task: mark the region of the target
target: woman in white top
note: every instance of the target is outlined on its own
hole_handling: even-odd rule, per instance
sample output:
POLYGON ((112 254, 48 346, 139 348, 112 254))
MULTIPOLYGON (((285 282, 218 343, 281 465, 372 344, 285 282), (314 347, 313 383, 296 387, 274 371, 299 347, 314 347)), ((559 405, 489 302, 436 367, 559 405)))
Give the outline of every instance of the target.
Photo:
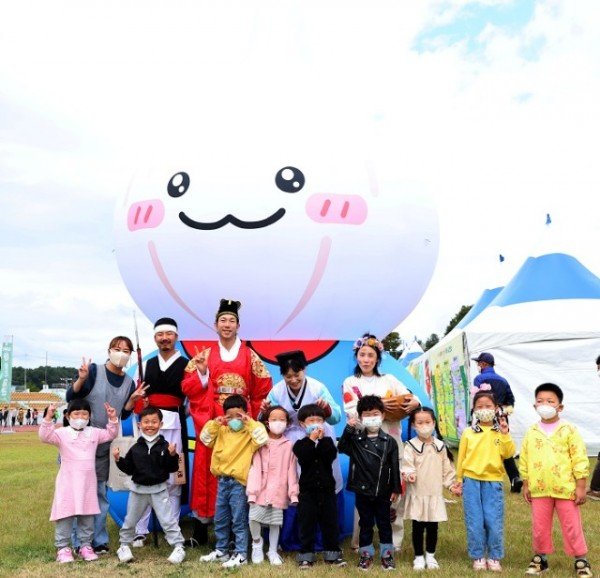
MULTIPOLYGON (((353 348, 357 363, 353 375, 345 379, 343 383, 343 390, 344 410, 348 418, 357 417, 356 408, 359 399, 365 395, 376 395, 382 398, 386 412, 386 416, 382 425, 382 429, 397 441, 399 449, 399 469, 401 465, 403 445, 401 420, 395 416, 409 414, 421 405, 420 400, 415 396, 394 376, 390 374, 381 374, 378 369, 382 359, 383 345, 374 335, 366 334, 355 342, 353 348)), ((401 547, 404 532, 403 523, 404 495, 391 506, 396 512, 393 524, 393 541, 395 549, 399 551, 401 547)), ((358 546, 358 535, 357 516, 355 511, 355 525, 352 546, 358 546)))

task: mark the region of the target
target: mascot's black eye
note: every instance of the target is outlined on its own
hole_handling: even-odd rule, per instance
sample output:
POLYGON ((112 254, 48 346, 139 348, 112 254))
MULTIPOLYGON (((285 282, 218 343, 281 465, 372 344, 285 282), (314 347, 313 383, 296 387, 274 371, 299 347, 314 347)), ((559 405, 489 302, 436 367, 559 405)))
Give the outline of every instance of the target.
POLYGON ((291 193, 299 192, 303 187, 305 183, 305 178, 302 172, 298 169, 290 165, 279 170, 276 175, 275 180, 277 187, 284 192, 291 193))
POLYGON ((179 197, 183 195, 188 189, 190 185, 190 179, 188 174, 184 172, 179 172, 172 176, 169 181, 167 189, 168 193, 171 197, 179 197))

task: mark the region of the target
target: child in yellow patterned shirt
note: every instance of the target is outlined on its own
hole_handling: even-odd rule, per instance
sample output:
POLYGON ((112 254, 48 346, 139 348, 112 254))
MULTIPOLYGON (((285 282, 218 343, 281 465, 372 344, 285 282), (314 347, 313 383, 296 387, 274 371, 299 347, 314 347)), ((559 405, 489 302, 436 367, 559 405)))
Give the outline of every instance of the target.
POLYGON ((522 443, 520 458, 521 475, 524 482, 523 491, 524 498, 531 506, 533 547, 535 554, 526 571, 527 575, 538 575, 548 569, 547 553, 553 553, 552 532, 553 512, 557 512, 561 526, 565 553, 575 558, 575 571, 577 576, 592 576, 591 567, 586 558, 587 548, 583 531, 579 506, 586 501, 586 479, 589 473, 589 463, 584 442, 576 427, 560 418, 560 413, 563 409, 563 393, 560 387, 552 383, 546 383, 536 387, 534 407, 542 420, 529 428, 522 443))

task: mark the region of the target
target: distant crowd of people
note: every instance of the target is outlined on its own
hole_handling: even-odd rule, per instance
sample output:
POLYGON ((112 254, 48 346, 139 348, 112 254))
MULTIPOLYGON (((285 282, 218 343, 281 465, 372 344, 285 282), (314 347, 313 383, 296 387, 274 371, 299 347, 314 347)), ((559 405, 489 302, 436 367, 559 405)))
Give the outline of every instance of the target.
POLYGON ((39 421, 42 417, 37 409, 18 407, 20 408, 11 408, 5 406, 0 409, 0 427, 11 427, 24 426, 39 425, 39 421))

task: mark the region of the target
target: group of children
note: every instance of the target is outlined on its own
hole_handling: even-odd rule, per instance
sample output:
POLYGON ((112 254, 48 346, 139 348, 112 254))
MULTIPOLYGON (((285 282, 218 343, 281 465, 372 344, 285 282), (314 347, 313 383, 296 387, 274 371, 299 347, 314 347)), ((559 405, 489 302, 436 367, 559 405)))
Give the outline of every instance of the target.
MULTIPOLYGON (((332 465, 339 451, 351 457, 346 488, 354 493, 359 519, 359 569, 368 571, 374 564, 374 525, 378 530, 381 567, 386 571, 395 569, 390 510, 405 486, 404 519, 411 520, 415 570, 440 568, 435 556, 439 522, 447 520, 443 487, 463 498, 468 554, 473 561, 473 569, 500 572, 504 549, 504 459, 516 453, 507 420, 498 408, 492 392, 483 390, 473 396, 473 423, 462 433, 455 470, 450 452, 440 436, 434 412, 428 408, 419 408, 410 415, 410 424, 415 436, 406 443, 400 469, 397 442, 380 428, 386 413, 380 397, 366 394, 358 401, 357 417, 349 419, 337 446, 332 438, 324 435, 325 412, 317 403, 301 407, 298 418, 307 435, 293 444, 284 436, 290 420, 286 409, 272 405, 257 422, 248 416, 246 398, 233 394, 224 401, 224 415, 207 422, 199 440, 212 449, 211 473, 219 480, 214 524, 215 550, 199 558, 203 563, 218 562, 226 569, 246 565, 250 539, 252 563, 264 562, 263 526, 268 528, 268 561, 275 566, 283 564, 277 549, 284 508, 296 504, 301 548, 296 559, 301 570, 314 566, 316 529, 321 528, 324 562, 333 566, 346 566, 339 543, 338 513, 332 465)), ((552 552, 552 516, 557 510, 566 553, 574 558, 576 576, 592 576, 579 508, 585 501, 589 463, 582 438, 575 427, 559 417, 563 407, 563 393, 557 385, 546 382, 535 389, 535 408, 541 419, 527 431, 521 447, 520 464, 524 498, 531 505, 534 555, 525 574, 536 575, 548 569, 547 555, 552 552)), ((39 430, 41 440, 59 446, 61 460, 51 517, 56 523, 57 561, 70 563, 74 558, 68 543, 75 518, 81 546, 79 554, 85 561, 97 558, 90 546, 94 514, 99 511, 93 481, 95 446, 116 436, 118 420, 113 409, 106 405, 109 422, 105 430, 88 427, 90 409, 85 400, 74 400, 65 411, 65 427, 57 429, 47 417, 39 430)), ((173 550, 168 560, 176 565, 185 559, 184 540, 178 524, 164 505, 168 474, 177 470, 178 458, 175 448, 160 436, 161 410, 148 406, 140 416, 141 437, 124 458, 116 449, 113 454, 119 468, 133 477, 126 518, 120 533, 119 561, 130 561, 135 524, 148 504, 152 505, 173 550)))

